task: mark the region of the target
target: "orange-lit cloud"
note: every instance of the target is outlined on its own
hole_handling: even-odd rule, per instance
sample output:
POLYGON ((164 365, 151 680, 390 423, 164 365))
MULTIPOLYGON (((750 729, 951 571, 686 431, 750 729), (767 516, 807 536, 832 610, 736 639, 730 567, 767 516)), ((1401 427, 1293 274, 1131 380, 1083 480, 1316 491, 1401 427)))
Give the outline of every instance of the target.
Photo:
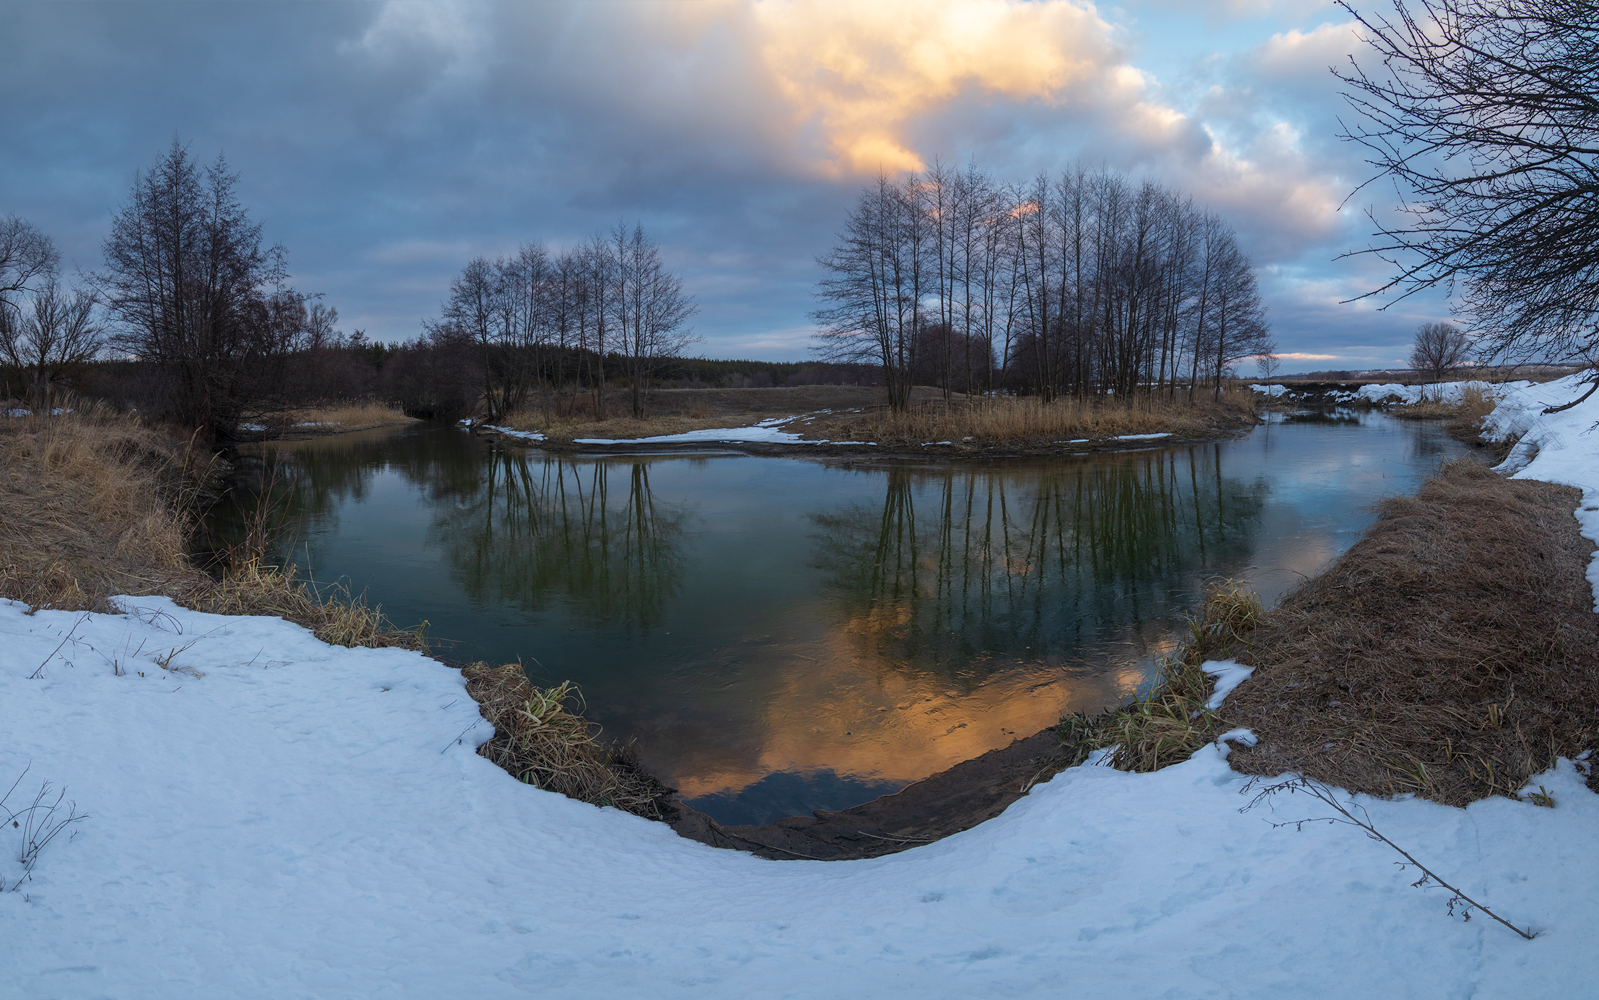
POLYGON ((1017 101, 1059 102, 1091 90, 1097 99, 1144 86, 1140 74, 1118 63, 1112 28, 1089 6, 1058 0, 945 0, 941 3, 886 0, 870 3, 765 0, 752 8, 759 50, 798 126, 816 129, 833 169, 858 173, 921 169, 924 160, 904 138, 907 123, 965 93, 974 92, 1017 101))

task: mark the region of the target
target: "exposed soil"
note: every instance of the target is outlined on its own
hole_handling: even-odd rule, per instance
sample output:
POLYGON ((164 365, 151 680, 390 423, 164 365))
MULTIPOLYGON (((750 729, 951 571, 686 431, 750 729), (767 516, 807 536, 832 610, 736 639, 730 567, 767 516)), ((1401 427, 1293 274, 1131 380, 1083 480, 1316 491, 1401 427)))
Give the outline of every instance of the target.
POLYGON ((1294 771, 1354 791, 1385 795, 1409 792, 1456 806, 1493 794, 1511 794, 1560 755, 1573 757, 1599 743, 1599 618, 1586 572, 1595 545, 1580 535, 1572 512, 1582 499, 1576 489, 1534 481, 1505 479, 1477 462, 1457 460, 1410 497, 1391 498, 1380 507, 1380 519, 1330 570, 1298 587, 1265 615, 1242 658, 1257 669, 1224 703, 1225 724, 1254 729, 1259 745, 1237 750, 1230 759, 1237 770, 1262 776, 1294 771))
POLYGON ((1035 784, 1052 776, 1079 757, 1063 744, 1058 730, 1052 727, 917 782, 900 791, 842 811, 817 810, 811 817, 788 817, 764 826, 724 826, 676 799, 669 822, 681 836, 716 847, 744 850, 772 860, 852 860, 892 854, 963 831, 1000 814, 1035 784))

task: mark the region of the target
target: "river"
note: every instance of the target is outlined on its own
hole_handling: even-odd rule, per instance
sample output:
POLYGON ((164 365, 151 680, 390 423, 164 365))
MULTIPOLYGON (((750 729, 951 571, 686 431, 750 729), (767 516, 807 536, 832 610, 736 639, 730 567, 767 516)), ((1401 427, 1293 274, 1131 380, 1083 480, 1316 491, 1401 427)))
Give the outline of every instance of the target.
MULTIPOLYGON (((1239 439, 1198 445, 1015 461, 909 461, 757 457, 730 452, 660 455, 560 455, 488 444, 457 428, 435 426, 374 431, 253 447, 241 467, 240 508, 271 483, 283 526, 277 553, 321 583, 341 580, 403 626, 424 620, 443 657, 521 663, 539 685, 574 680, 606 737, 635 741, 643 765, 722 823, 753 823, 857 804, 1055 723, 1063 713, 1110 707, 1147 684, 1209 579, 1245 580, 1269 603, 1343 552, 1374 518, 1371 506, 1383 496, 1410 491, 1445 458, 1465 452, 1435 424, 1396 420, 1374 411, 1283 413, 1239 439)), ((222 536, 239 531, 239 509, 225 505, 213 516, 222 536)))

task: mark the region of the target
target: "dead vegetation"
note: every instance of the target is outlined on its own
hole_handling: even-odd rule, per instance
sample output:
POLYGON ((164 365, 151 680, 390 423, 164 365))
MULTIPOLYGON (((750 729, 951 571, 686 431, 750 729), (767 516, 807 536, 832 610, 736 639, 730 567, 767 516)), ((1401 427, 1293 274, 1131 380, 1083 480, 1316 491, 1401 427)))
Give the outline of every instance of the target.
POLYGON ((671 792, 639 768, 631 746, 612 746, 599 742, 598 728, 567 706, 574 701, 581 711, 581 696, 571 681, 545 690, 530 684, 520 663, 493 667, 481 662, 463 667, 468 692, 480 705, 483 715, 495 727, 495 736, 479 748, 479 753, 523 782, 596 805, 611 806, 652 819, 661 819, 665 798, 671 792))
POLYGON ((1585 572, 1594 546, 1580 535, 1571 513, 1582 497, 1575 489, 1533 481, 1504 479, 1477 462, 1459 461, 1447 465, 1414 496, 1393 498, 1382 504, 1378 522, 1327 572, 1301 585, 1264 617, 1250 638, 1248 661, 1258 669, 1225 703, 1222 725, 1251 727, 1261 742, 1231 755, 1236 769, 1261 776, 1293 771, 1349 790, 1388 795, 1407 792, 1457 806, 1493 794, 1512 795, 1559 755, 1574 756, 1599 739, 1599 621, 1585 572))
POLYGON ((1044 403, 1033 397, 944 397, 937 388, 916 387, 909 411, 890 412, 881 389, 830 385, 772 389, 661 390, 651 395, 653 414, 643 419, 614 415, 603 421, 594 418, 592 400, 586 397, 511 415, 503 423, 515 430, 543 432, 551 443, 567 444, 577 439, 623 440, 753 424, 769 418, 800 417, 782 427, 809 440, 872 441, 882 445, 912 445, 944 441, 971 446, 1049 446, 1081 439, 1102 440, 1130 434, 1165 433, 1187 438, 1208 435, 1222 428, 1249 426, 1255 418, 1255 392, 1230 388, 1219 401, 1203 395, 1197 402, 1152 396, 1067 398, 1044 403))
POLYGON ((189 563, 186 546, 191 521, 210 480, 211 455, 129 416, 91 405, 66 414, 0 418, 0 596, 21 601, 35 608, 111 611, 108 595, 164 593, 193 586, 203 577, 189 563))
MULTIPOLYGON (((1063 398, 1045 403, 1034 397, 1010 397, 927 401, 902 412, 879 410, 851 419, 834 418, 828 435, 887 443, 910 444, 932 441, 960 442, 969 439, 980 444, 1045 445, 1080 440, 1100 440, 1131 434, 1167 433, 1186 438, 1214 433, 1219 424, 1252 424, 1255 412, 1253 391, 1228 391, 1220 400, 1203 398, 1191 405, 1186 399, 1168 399, 1157 396, 1063 398)), ((813 429, 806 436, 819 436, 813 429)))
POLYGON ((251 554, 230 559, 219 580, 209 579, 169 595, 180 603, 195 610, 216 614, 276 616, 307 628, 322 642, 349 647, 398 647, 426 652, 425 621, 412 628, 399 628, 384 615, 380 606, 369 605, 363 595, 352 595, 343 585, 320 585, 296 579, 295 567, 284 568, 267 562, 260 554, 251 554))
POLYGON ((370 429, 418 421, 402 412, 396 405, 373 401, 331 401, 330 402, 271 414, 257 419, 254 425, 265 429, 256 431, 243 429, 244 436, 271 439, 300 438, 370 429))
POLYGON ((1228 728, 1222 726, 1215 712, 1206 706, 1216 683, 1201 667, 1205 661, 1241 656, 1262 615, 1259 597, 1234 581, 1226 580, 1209 584, 1198 612, 1187 620, 1187 631, 1172 654, 1160 662, 1158 678, 1150 691, 1122 708, 1090 718, 1078 714, 1062 720, 1060 728, 1062 743, 1077 748, 1076 760, 1084 759, 1091 750, 1110 750, 1109 764, 1121 770, 1148 772, 1180 762, 1228 728))
POLYGON ((1446 420, 1450 435, 1466 442, 1485 444, 1480 437, 1483 418, 1492 413, 1496 405, 1495 399, 1478 386, 1466 386, 1457 401, 1424 400, 1415 404, 1394 407, 1389 411, 1391 415, 1404 419, 1446 420))

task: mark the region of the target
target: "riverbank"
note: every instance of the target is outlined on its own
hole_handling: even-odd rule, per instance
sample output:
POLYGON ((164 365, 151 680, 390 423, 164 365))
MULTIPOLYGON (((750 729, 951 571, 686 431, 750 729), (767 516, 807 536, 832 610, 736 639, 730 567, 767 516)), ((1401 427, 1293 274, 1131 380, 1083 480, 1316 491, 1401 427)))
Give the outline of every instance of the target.
MULTIPOLYGON (((1118 771, 1101 755, 1035 784, 992 820, 902 853, 833 865, 769 863, 743 852, 708 850, 653 822, 524 786, 475 752, 491 735, 459 672, 404 648, 340 648, 273 617, 210 615, 155 596, 119 601, 121 614, 41 611, 0 603, 0 700, 9 710, 0 773, 26 802, 61 803, 37 814, 64 832, 29 856, 17 828, 2 827, 0 925, 15 951, 8 975, 23 996, 527 995, 804 996, 843 991, 928 997, 1102 991, 1115 996, 1578 995, 1599 973, 1587 930, 1599 802, 1569 762, 1534 776, 1521 801, 1500 794, 1459 809, 1414 798, 1339 797, 1390 838, 1536 936, 1529 942, 1484 919, 1463 922, 1446 897, 1414 888, 1388 848, 1356 831, 1314 822, 1323 805, 1285 794, 1243 813, 1257 787, 1228 765, 1246 735, 1220 732, 1174 764, 1149 774, 1118 771)), ((1579 478, 1582 528, 1593 539, 1599 502, 1586 432, 1599 415, 1580 408, 1554 420, 1531 418, 1511 461, 1524 476, 1579 478)), ((1233 696, 1206 708, 1228 720, 1233 696)))
POLYGON ((296 440, 397 426, 422 423, 419 419, 407 415, 396 407, 388 404, 371 402, 331 403, 330 404, 285 411, 264 416, 239 424, 234 431, 237 440, 241 442, 296 440))
POLYGON ((555 450, 673 451, 718 445, 758 454, 797 454, 985 458, 1044 456, 1217 439, 1256 426, 1255 393, 1232 388, 1219 399, 1204 397, 1193 403, 1154 397, 1063 399, 1045 403, 1033 398, 945 397, 932 387, 915 387, 909 411, 894 413, 886 407, 881 389, 839 386, 806 386, 793 388, 661 390, 651 394, 654 416, 641 420, 619 417, 597 422, 582 414, 562 418, 538 410, 514 414, 494 424, 473 424, 478 433, 497 440, 555 450))
POLYGON ((1318 816, 1320 804, 1285 795, 1243 814, 1253 792, 1217 743, 1162 771, 1140 775, 1087 764, 1038 784, 993 820, 906 853, 840 864, 780 863, 690 842, 660 824, 525 786, 474 752, 489 733, 458 672, 408 650, 334 648, 275 618, 207 616, 152 596, 124 602, 124 615, 36 612, 0 603, 0 694, 9 716, 0 764, 15 812, 49 783, 40 820, 63 832, 19 865, 19 829, 0 831, 0 923, 11 949, 6 978, 18 995, 63 997, 519 996, 800 997, 858 992, 884 996, 1058 995, 1065 988, 1123 997, 1578 996, 1599 973, 1588 928, 1599 803, 1570 764, 1535 778, 1555 808, 1497 797, 1460 810, 1420 800, 1353 799, 1382 833, 1536 936, 1529 942, 1487 920, 1452 917, 1445 894, 1415 889, 1387 847, 1341 826, 1272 827, 1318 816))

